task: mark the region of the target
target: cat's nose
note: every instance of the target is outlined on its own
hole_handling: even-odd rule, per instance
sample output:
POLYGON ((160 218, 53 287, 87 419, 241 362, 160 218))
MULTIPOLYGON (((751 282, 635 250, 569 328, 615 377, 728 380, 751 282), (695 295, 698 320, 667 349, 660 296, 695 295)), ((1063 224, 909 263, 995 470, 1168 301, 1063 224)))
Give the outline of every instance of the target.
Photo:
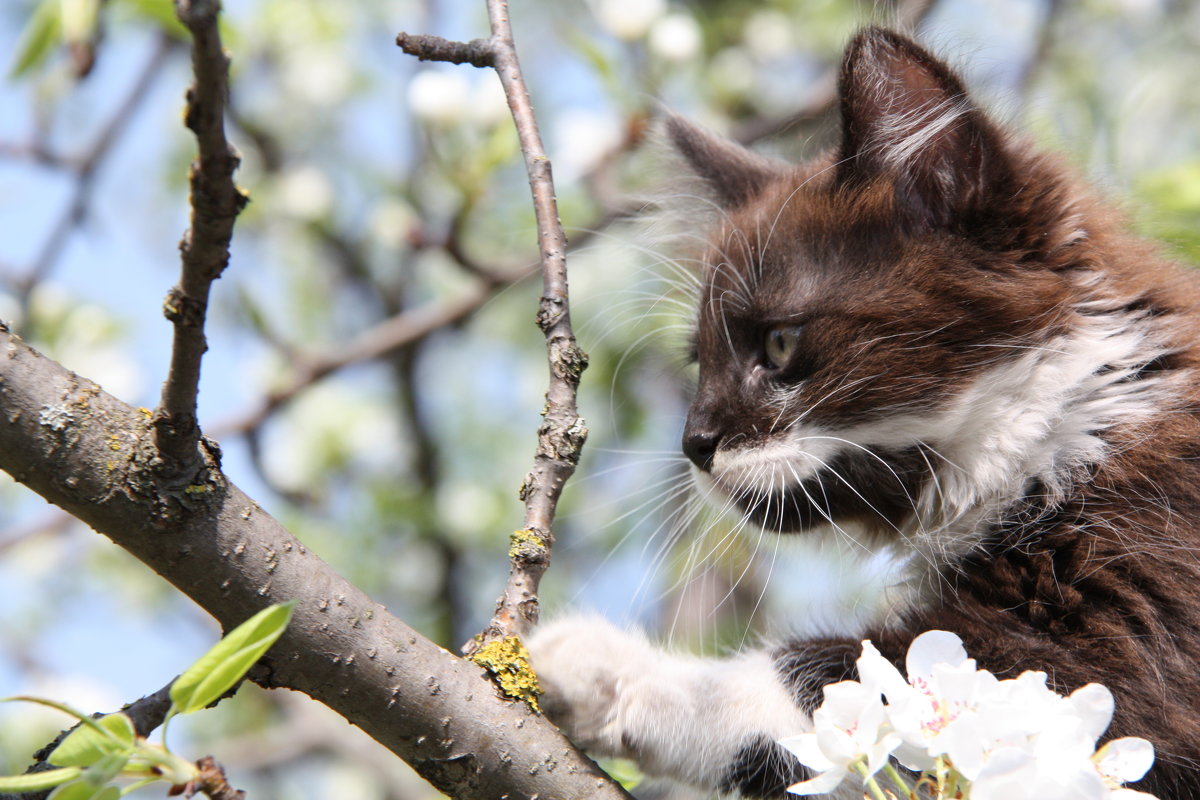
POLYGON ((685 428, 682 444, 683 452, 695 465, 706 472, 710 470, 717 447, 721 437, 717 432, 710 430, 685 428))

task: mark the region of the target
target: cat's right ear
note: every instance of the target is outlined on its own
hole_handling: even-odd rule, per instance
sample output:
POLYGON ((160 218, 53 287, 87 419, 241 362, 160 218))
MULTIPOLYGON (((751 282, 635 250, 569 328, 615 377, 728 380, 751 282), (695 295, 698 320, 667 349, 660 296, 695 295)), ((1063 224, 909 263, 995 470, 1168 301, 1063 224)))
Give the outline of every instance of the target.
POLYGON ((965 213, 991 206, 1011 188, 1009 161, 1001 135, 969 97, 957 75, 947 65, 906 37, 886 29, 866 28, 851 41, 843 61, 839 83, 843 139, 837 167, 841 184, 862 186, 884 178, 894 186, 898 210, 919 227, 947 225, 965 213))
POLYGON ((782 173, 780 165, 733 142, 718 136, 678 116, 668 115, 665 124, 665 130, 675 148, 714 195, 713 199, 722 207, 728 209, 742 205, 761 192, 764 187, 782 173))

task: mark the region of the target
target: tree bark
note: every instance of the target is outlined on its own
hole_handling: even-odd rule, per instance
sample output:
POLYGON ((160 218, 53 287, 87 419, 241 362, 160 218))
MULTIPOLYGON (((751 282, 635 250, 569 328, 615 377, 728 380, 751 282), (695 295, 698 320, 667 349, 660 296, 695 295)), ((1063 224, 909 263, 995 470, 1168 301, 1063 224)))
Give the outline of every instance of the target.
POLYGON ((331 569, 228 480, 220 470, 219 448, 207 438, 199 443, 195 470, 180 476, 164 469, 156 452, 150 410, 132 408, 27 346, 0 322, 0 468, 132 553, 213 615, 228 630, 271 602, 296 600, 292 625, 250 676, 261 686, 296 689, 333 708, 410 764, 437 789, 456 798, 629 799, 629 795, 569 743, 550 723, 523 704, 503 698, 486 672, 426 640, 331 569))

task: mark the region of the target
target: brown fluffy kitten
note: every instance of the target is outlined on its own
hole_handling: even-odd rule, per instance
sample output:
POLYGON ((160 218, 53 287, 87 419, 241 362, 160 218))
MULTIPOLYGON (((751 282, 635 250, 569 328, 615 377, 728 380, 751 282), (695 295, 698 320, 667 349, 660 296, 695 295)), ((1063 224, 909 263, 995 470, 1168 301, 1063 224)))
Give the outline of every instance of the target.
POLYGON ((545 627, 531 644, 551 709, 576 741, 599 752, 633 757, 647 769, 708 787, 773 798, 805 774, 774 741, 807 728, 824 684, 852 677, 864 636, 898 664, 916 634, 933 628, 956 632, 979 665, 1007 678, 1029 669, 1044 670, 1061 693, 1098 681, 1114 691, 1118 707, 1108 737, 1139 735, 1155 743, 1158 763, 1137 787, 1168 800, 1200 799, 1200 426, 1197 365, 1200 297, 1194 280, 1121 232, 1113 216, 1055 163, 1008 137, 973 104, 950 68, 901 35, 868 28, 848 45, 839 82, 843 139, 837 151, 799 168, 770 162, 674 118, 669 135, 724 209, 705 257, 694 338, 700 378, 682 444, 698 475, 763 528, 793 535, 829 533, 908 554, 904 597, 875 624, 841 638, 801 639, 720 661, 671 656, 598 620, 565 620, 545 627))

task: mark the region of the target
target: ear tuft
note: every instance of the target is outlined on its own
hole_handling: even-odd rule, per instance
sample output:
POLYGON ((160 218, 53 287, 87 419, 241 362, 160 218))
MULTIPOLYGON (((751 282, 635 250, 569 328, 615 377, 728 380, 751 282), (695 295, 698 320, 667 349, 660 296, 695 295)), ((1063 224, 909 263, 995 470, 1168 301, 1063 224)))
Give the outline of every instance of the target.
POLYGON ((666 131, 675 148, 685 159, 698 177, 704 180, 713 193, 718 204, 725 208, 732 208, 744 204, 758 194, 770 182, 782 174, 784 168, 775 162, 756 154, 736 143, 718 136, 676 115, 669 115, 665 123, 666 131))
POLYGON ((977 208, 1006 172, 1007 159, 999 133, 967 96, 964 86, 950 68, 908 38, 886 29, 866 28, 851 41, 844 56, 839 83, 843 135, 838 172, 842 183, 867 183, 883 177, 893 180, 900 208, 922 226, 950 224, 959 215, 977 208))

